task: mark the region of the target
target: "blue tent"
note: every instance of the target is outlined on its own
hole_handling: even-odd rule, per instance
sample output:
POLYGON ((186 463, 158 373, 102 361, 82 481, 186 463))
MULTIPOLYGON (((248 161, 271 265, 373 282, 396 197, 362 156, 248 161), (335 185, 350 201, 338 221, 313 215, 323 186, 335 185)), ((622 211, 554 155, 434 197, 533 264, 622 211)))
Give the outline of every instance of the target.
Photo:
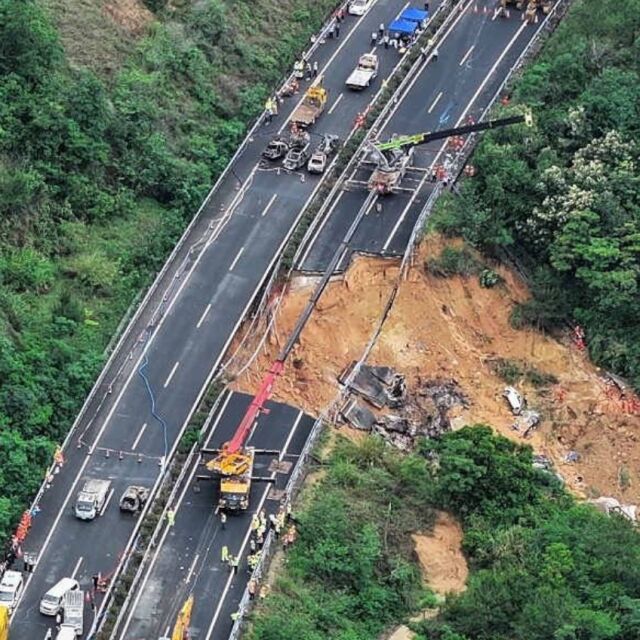
POLYGON ((400 20, 409 21, 413 22, 420 23, 428 19, 428 12, 415 8, 411 7, 404 10, 401 14, 399 18, 400 20))
POLYGON ((405 20, 399 19, 391 23, 388 28, 390 34, 412 35, 416 31, 417 27, 417 23, 405 20))

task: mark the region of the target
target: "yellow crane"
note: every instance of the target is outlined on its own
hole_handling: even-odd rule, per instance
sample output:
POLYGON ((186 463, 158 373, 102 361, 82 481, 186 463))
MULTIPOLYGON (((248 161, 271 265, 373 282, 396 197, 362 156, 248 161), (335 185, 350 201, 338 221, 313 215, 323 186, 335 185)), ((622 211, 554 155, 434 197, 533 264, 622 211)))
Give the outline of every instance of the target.
MULTIPOLYGON (((185 602, 178 614, 174 628, 171 637, 161 637, 160 640, 189 640, 189 635, 188 631, 190 623, 192 611, 194 603, 194 597, 192 594, 185 602)), ((0 640, 5 640, 5 639, 0 636, 0 640)))
POLYGON ((9 610, 4 606, 0 605, 0 640, 8 640, 9 626, 9 610))

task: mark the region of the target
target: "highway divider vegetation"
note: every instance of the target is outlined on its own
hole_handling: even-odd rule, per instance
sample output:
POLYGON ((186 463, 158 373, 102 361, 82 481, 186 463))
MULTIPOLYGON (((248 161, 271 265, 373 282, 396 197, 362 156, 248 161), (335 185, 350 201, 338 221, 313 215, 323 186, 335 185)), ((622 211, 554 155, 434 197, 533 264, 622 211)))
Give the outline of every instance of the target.
POLYGON ((597 363, 630 379, 640 390, 640 145, 640 3, 636 0, 578 0, 543 50, 539 59, 524 72, 513 93, 512 105, 532 107, 536 125, 526 134, 505 129, 487 134, 471 157, 478 176, 463 181, 459 195, 442 198, 432 222, 437 229, 453 235, 460 235, 490 256, 515 258, 531 277, 532 300, 516 308, 513 323, 552 330, 568 321, 582 325, 591 357, 597 363))
POLYGON ((217 176, 221 173, 268 96, 335 4, 335 0, 204 0, 200 2, 150 2, 133 16, 114 16, 78 0, 0 0, 0 343, 0 538, 6 541, 17 518, 39 485, 56 444, 64 438, 104 361, 106 347, 124 313, 142 288, 148 285, 217 176), (124 38, 133 17, 147 21, 124 38))
POLYGON ((487 425, 478 425, 447 434, 437 440, 423 440, 414 454, 400 454, 374 435, 357 444, 340 439, 324 468, 326 476, 307 491, 296 514, 299 540, 288 552, 268 597, 250 614, 249 640, 325 639, 368 640, 424 609, 438 607, 438 615, 410 624, 421 640, 606 640, 635 640, 640 634, 640 536, 631 523, 620 516, 606 516, 589 505, 579 505, 565 493, 555 474, 534 468, 531 449, 494 434, 487 425), (463 549, 471 570, 465 592, 442 599, 423 588, 409 533, 429 530, 437 508, 456 514, 464 529, 463 549))

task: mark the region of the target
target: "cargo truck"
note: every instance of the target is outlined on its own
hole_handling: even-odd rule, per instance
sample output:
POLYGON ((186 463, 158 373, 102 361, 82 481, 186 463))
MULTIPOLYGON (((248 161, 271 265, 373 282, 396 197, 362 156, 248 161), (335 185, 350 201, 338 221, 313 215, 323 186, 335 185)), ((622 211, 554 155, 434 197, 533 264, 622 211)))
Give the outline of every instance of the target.
POLYGON ((346 86, 355 90, 362 90, 370 86, 374 79, 377 77, 379 64, 378 58, 375 54, 367 53, 360 56, 358 63, 355 69, 349 76, 346 82, 346 86))
POLYGON ((320 85, 314 85, 308 89, 302 101, 294 111, 290 120, 292 124, 304 128, 306 128, 313 125, 324 110, 327 100, 327 91, 320 85))
POLYGON ((66 593, 64 597, 63 606, 64 615, 61 630, 66 628, 74 630, 74 636, 81 636, 84 631, 83 619, 84 611, 84 592, 80 590, 74 590, 66 593))

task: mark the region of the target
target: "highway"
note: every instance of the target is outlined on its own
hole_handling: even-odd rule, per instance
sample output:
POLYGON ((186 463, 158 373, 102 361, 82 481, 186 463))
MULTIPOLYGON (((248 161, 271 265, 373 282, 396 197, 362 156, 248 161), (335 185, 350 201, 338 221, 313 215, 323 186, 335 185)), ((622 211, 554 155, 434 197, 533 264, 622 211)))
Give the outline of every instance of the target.
MULTIPOLYGON (((74 575, 85 589, 97 571, 108 577, 116 569, 134 531, 136 519, 119 514, 117 502, 127 484, 156 485, 209 381, 216 373, 233 336, 263 286, 303 210, 320 184, 320 178, 259 170, 257 161, 268 139, 284 126, 301 95, 286 100, 272 124, 257 129, 234 161, 231 169, 205 202, 203 210, 141 306, 78 419, 65 449, 65 463, 38 503, 39 512, 22 550, 37 553, 37 564, 11 621, 11 640, 38 640, 54 621, 38 614, 38 603, 43 594, 62 577, 74 575), (72 515, 71 506, 83 479, 90 477, 111 478, 115 489, 103 516, 94 522, 81 522, 72 515)), ((381 22, 388 23, 409 3, 402 0, 378 0, 364 18, 347 17, 338 39, 327 40, 311 60, 318 60, 330 96, 328 109, 313 129, 313 134, 334 133, 344 138, 380 83, 400 59, 397 51, 381 51, 381 71, 374 87, 362 93, 344 92, 344 81, 361 53, 370 50, 369 36, 381 22)))
MULTIPOLYGON (((518 56, 542 27, 543 23, 528 25, 520 20, 521 12, 513 11, 509 19, 494 16, 493 5, 485 11, 482 4, 471 1, 464 4, 464 8, 448 33, 444 33, 437 60, 426 60, 406 96, 391 111, 377 139, 385 140, 395 133, 400 135, 451 128, 464 123, 470 115, 477 121, 518 56)), ((357 231, 351 244, 351 253, 346 255, 338 266, 337 272, 345 269, 353 252, 389 255, 403 254, 420 211, 434 186, 429 171, 407 174, 401 186, 413 189, 413 193, 399 193, 377 198, 380 210, 374 204, 357 231)), ((323 272, 334 251, 366 198, 366 190, 356 188, 339 192, 315 234, 301 252, 296 267, 302 272, 323 272)), ((414 149, 414 167, 430 168, 435 162, 443 163, 447 141, 438 141, 414 149)), ((358 170, 351 176, 357 180, 367 180, 371 170, 358 170)))
MULTIPOLYGON (((230 615, 236 611, 247 576, 226 579, 219 561, 221 547, 229 539, 213 511, 216 490, 207 492, 208 498, 184 499, 177 510, 179 520, 185 521, 181 535, 173 531, 162 539, 144 573, 140 587, 123 618, 123 623, 117 636, 118 640, 138 640, 158 637, 174 619, 182 602, 191 594, 195 596, 195 608, 190 631, 194 640, 209 640, 228 637, 232 624, 230 615)), ((473 3, 468 3, 440 44, 440 59, 422 68, 403 100, 397 104, 385 126, 382 137, 393 132, 404 133, 455 126, 456 121, 479 113, 487 103, 526 44, 535 34, 540 25, 523 27, 521 20, 500 21, 491 19, 492 15, 473 11, 473 3)), ((404 195, 387 197, 383 206, 386 217, 380 216, 372 209, 356 232, 357 247, 366 244, 367 251, 382 251, 386 243, 393 244, 394 251, 402 252, 423 200, 404 195)), ((316 270, 323 269, 345 234, 366 196, 364 192, 341 191, 315 242, 309 244, 307 262, 316 270)), ((442 143, 421 149, 416 155, 416 163, 425 167, 435 159, 442 143)), ((236 548, 247 539, 250 514, 238 521, 240 529, 235 531, 236 548)), ((260 419, 255 442, 272 430, 266 418, 260 419)), ((294 410, 290 410, 280 441, 290 436, 294 410)), ((252 503, 250 512, 255 513, 262 507, 259 495, 252 503)), ((214 443, 221 443, 227 436, 218 431, 214 436, 214 443)), ((428 190, 433 184, 426 181, 420 189, 428 190)))
MULTIPOLYGON (((268 447, 280 451, 280 456, 257 456, 254 476, 274 478, 274 484, 254 483, 252 487, 250 512, 230 517, 223 527, 214 510, 217 503, 218 482, 201 482, 201 492, 193 493, 193 479, 197 472, 203 474, 203 467, 194 465, 174 507, 177 514, 175 526, 165 529, 160 544, 153 553, 150 566, 134 598, 118 637, 136 639, 161 637, 175 621, 178 611, 189 595, 196 595, 190 630, 192 640, 227 638, 232 625, 231 615, 236 609, 249 577, 246 560, 251 515, 263 508, 269 513, 276 513, 279 506, 278 492, 284 489, 313 424, 313 420, 298 410, 279 403, 268 403, 269 413, 260 419, 260 425, 248 442, 259 449, 268 447), (237 575, 232 575, 228 566, 221 562, 221 549, 226 545, 232 555, 243 555, 237 575), (281 472, 273 472, 275 458, 285 463, 281 472)), ((212 424, 212 433, 206 445, 214 448, 229 440, 252 398, 244 394, 228 393, 221 403, 219 411, 212 424)))

